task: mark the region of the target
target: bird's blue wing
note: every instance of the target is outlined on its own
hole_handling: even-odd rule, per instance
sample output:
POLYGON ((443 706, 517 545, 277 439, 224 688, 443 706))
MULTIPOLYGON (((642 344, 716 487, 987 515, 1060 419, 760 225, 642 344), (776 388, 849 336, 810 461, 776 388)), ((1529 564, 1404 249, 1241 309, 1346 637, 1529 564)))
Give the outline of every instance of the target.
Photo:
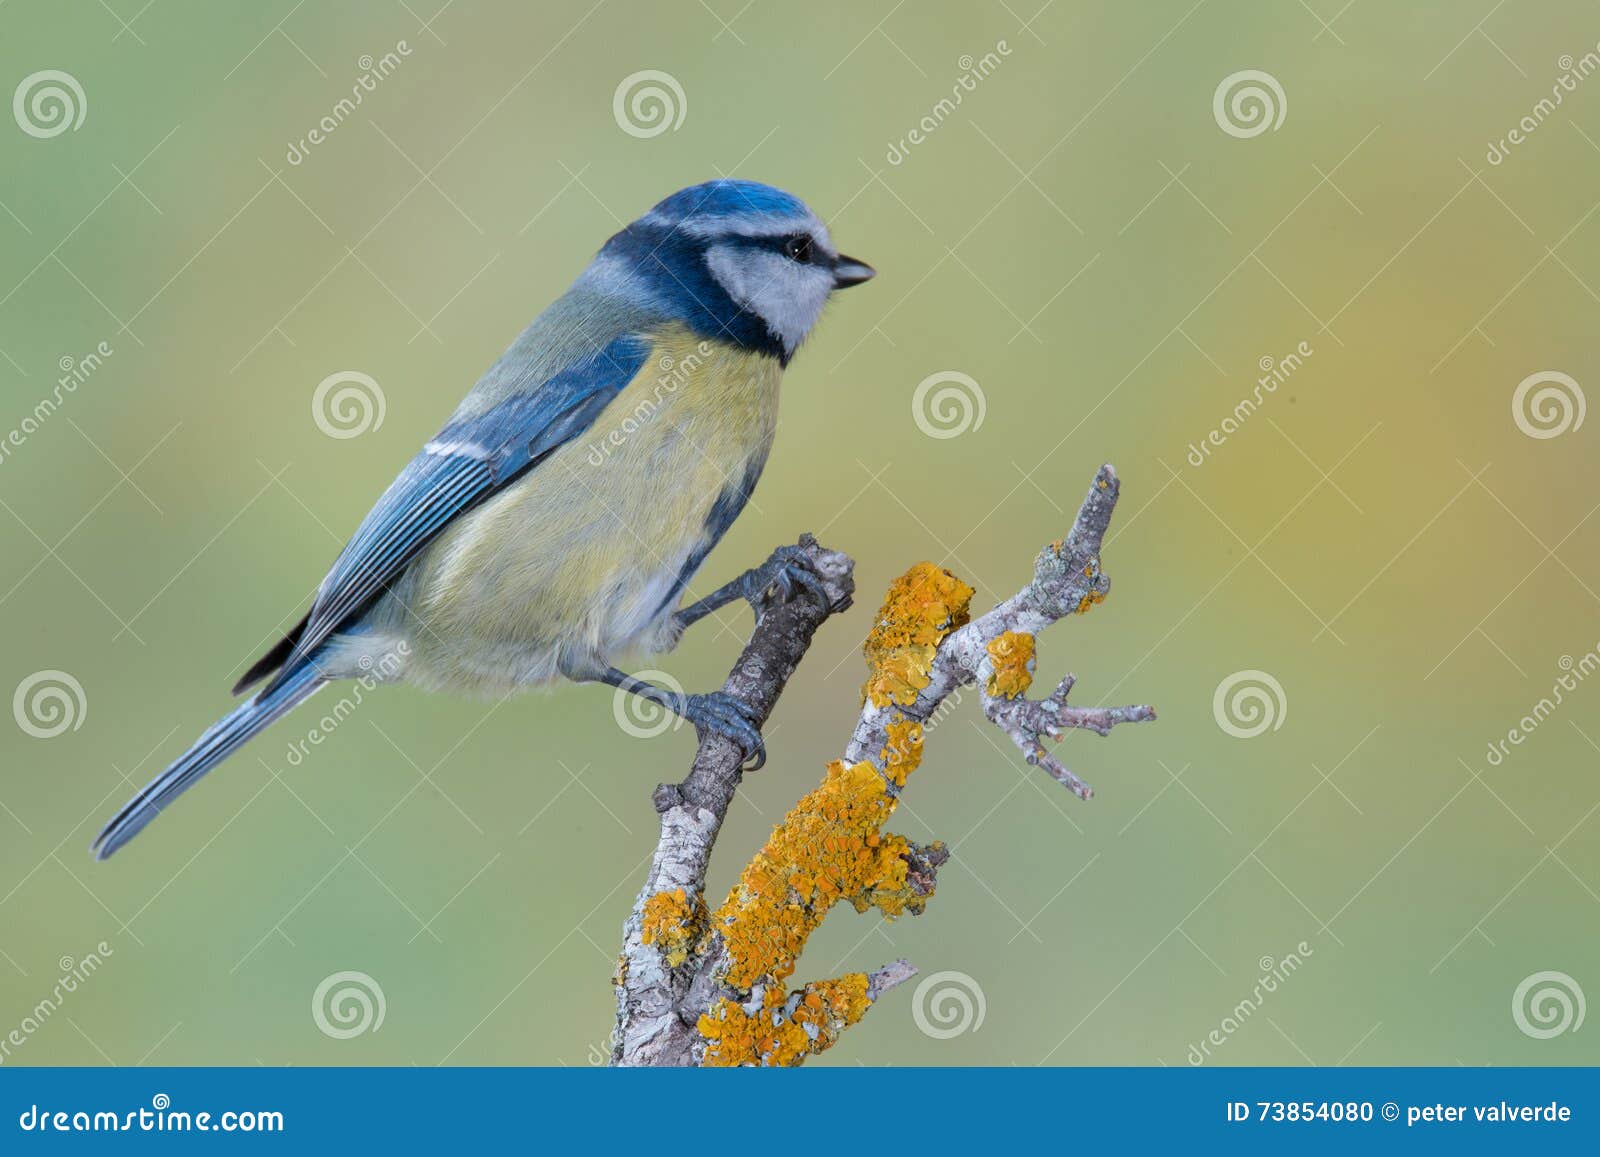
MULTIPOLYGON (((493 494, 591 426, 599 414, 643 366, 650 353, 649 340, 636 335, 618 339, 524 393, 518 393, 479 414, 449 423, 405 468, 375 505, 322 582, 310 613, 289 648, 276 648, 262 663, 288 652, 263 694, 270 694, 295 674, 322 643, 360 614, 453 519, 493 494)), ((241 684, 263 673, 259 663, 241 684)))

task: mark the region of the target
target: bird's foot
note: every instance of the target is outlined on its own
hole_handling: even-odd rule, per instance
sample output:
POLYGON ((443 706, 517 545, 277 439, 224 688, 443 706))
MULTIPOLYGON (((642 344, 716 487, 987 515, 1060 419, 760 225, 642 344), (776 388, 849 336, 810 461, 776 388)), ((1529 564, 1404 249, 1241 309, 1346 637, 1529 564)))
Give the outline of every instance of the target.
POLYGON ((736 744, 744 754, 744 769, 750 771, 759 770, 766 761, 766 751, 758 725, 759 721, 756 709, 745 701, 721 691, 685 695, 675 709, 680 716, 693 725, 702 737, 708 732, 719 734, 736 744))
POLYGON ((660 687, 615 668, 607 668, 586 678, 613 686, 621 692, 639 697, 666 709, 692 724, 702 739, 708 732, 723 736, 739 747, 743 754, 747 771, 759 769, 765 762, 765 750, 759 727, 758 711, 746 701, 722 691, 699 694, 686 694, 679 690, 660 687))
POLYGON ((669 628, 665 634, 665 649, 671 649, 686 628, 720 608, 741 599, 749 603, 758 619, 775 601, 786 602, 802 592, 825 611, 838 612, 847 609, 850 601, 848 596, 836 604, 831 601, 825 581, 817 570, 810 551, 817 543, 808 533, 797 544, 777 548, 764 563, 745 572, 702 599, 677 611, 671 618, 669 628))
POLYGON ((817 571, 806 542, 800 544, 778 547, 765 562, 736 579, 740 595, 747 601, 758 616, 775 597, 778 601, 787 602, 802 592, 824 609, 833 609, 823 578, 817 571))

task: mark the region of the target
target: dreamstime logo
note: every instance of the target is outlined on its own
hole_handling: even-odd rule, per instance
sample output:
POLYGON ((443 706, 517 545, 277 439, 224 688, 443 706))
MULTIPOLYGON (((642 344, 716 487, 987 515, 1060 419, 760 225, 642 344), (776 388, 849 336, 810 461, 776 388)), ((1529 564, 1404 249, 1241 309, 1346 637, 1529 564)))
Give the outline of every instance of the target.
POLYGON ((76 992, 114 955, 114 950, 108 942, 102 941, 78 959, 69 954, 61 956, 57 963, 58 977, 51 991, 35 1004, 15 1027, 0 1037, 0 1065, 10 1059, 14 1050, 24 1045, 65 1004, 67 997, 76 992))
POLYGON ((641 397, 632 410, 623 414, 620 422, 598 439, 589 443, 587 461, 594 466, 603 465, 614 450, 620 448, 636 433, 656 417, 670 398, 689 381, 714 350, 709 341, 700 341, 694 350, 681 357, 674 357, 671 353, 663 354, 657 362, 660 373, 656 380, 651 397, 641 397))
POLYGON ((980 428, 986 415, 986 396, 976 380, 961 371, 945 370, 926 377, 916 387, 911 400, 912 416, 917 426, 925 435, 937 439, 949 439, 980 428))
POLYGON ((1581 427, 1586 414, 1586 398, 1577 381, 1563 372, 1548 370, 1531 374, 1520 382, 1512 395, 1511 406, 1513 420, 1520 431, 1529 437, 1542 440, 1554 438, 1581 427))
POLYGON ((347 370, 328 375, 315 389, 311 403, 312 416, 318 428, 327 436, 337 439, 350 439, 380 428, 386 415, 386 398, 381 386, 370 376, 359 371, 347 370))
POLYGON ((316 988, 311 1001, 312 1018, 319 1030, 332 1039, 347 1039, 380 1029, 386 1014, 386 1000, 380 985, 372 976, 361 971, 347 970, 329 974, 316 988))
POLYGON ((26 734, 39 739, 50 739, 72 730, 80 729, 87 715, 87 700, 81 683, 72 675, 64 671, 48 669, 33 673, 20 682, 13 696, 13 716, 18 725, 26 734))
POLYGON ((68 354, 60 356, 57 364, 62 373, 52 391, 40 399, 12 430, 0 435, 0 464, 2 464, 52 417, 76 391, 94 375, 115 351, 107 341, 101 341, 88 353, 80 357, 68 354))
POLYGON ((28 135, 38 139, 49 139, 70 130, 75 131, 83 125, 87 112, 87 96, 77 79, 64 71, 48 69, 30 74, 20 82, 14 93, 13 110, 16 123, 28 135))
POLYGON ((964 972, 948 970, 933 973, 919 983, 913 995, 913 1019, 919 1030, 932 1039, 948 1039, 981 1029, 986 1013, 986 1001, 982 988, 974 978, 964 972))
POLYGON ((1576 691, 1583 681, 1600 668, 1600 643, 1575 660, 1571 655, 1562 655, 1557 663, 1560 673, 1553 684, 1549 695, 1541 697, 1516 725, 1508 729, 1504 739, 1489 741, 1486 757, 1489 764, 1495 767, 1501 766, 1509 756, 1511 747, 1521 745, 1566 702, 1567 695, 1576 691))
POLYGON ((327 140, 355 111, 364 101, 367 95, 376 91, 380 83, 398 69, 403 60, 411 55, 413 50, 405 39, 400 39, 392 50, 375 59, 370 53, 361 55, 357 61, 359 74, 350 87, 350 96, 340 98, 306 135, 289 143, 286 152, 286 160, 292 166, 297 166, 305 161, 313 148, 327 140))
MULTIPOLYGON (((614 694, 613 711, 617 725, 627 734, 635 738, 649 739, 680 727, 683 722, 682 718, 654 701, 618 688, 614 694)), ((644 670, 632 677, 638 681, 652 683, 678 696, 684 695, 684 687, 670 674, 657 670, 644 670)))
POLYGON ((591 1042, 586 1048, 586 1062, 592 1067, 608 1067, 611 1063, 613 1054, 620 1039, 617 1030, 613 1027, 604 1042, 591 1042))
POLYGON ((362 673, 353 683, 348 694, 344 695, 305 732, 303 736, 292 741, 286 749, 286 763, 297 768, 304 762, 312 749, 321 745, 365 702, 366 694, 383 683, 393 680, 403 669, 412 649, 407 641, 400 641, 395 647, 378 655, 364 654, 358 658, 357 664, 362 673))
POLYGON ((1269 673, 1256 669, 1246 669, 1228 675, 1217 686, 1213 700, 1213 713, 1218 726, 1230 736, 1243 739, 1255 738, 1269 730, 1276 731, 1282 727, 1287 715, 1287 699, 1281 683, 1269 673))
POLYGON ((1519 983, 1511 998, 1512 1017, 1519 1030, 1533 1039, 1547 1039, 1580 1029, 1586 1014, 1585 996, 1577 980, 1564 972, 1548 970, 1531 974, 1519 983))
POLYGON ((1231 73, 1218 84, 1213 97, 1213 115, 1218 126, 1231 137, 1247 139, 1281 127, 1287 115, 1287 98, 1281 83, 1269 73, 1254 68, 1231 73))
POLYGON ((1514 148, 1527 140, 1564 102, 1566 95, 1576 91, 1580 82, 1600 69, 1600 44, 1595 49, 1585 52, 1583 56, 1575 60, 1571 54, 1563 54, 1556 60, 1560 74, 1550 88, 1551 97, 1541 97, 1507 134, 1496 140, 1489 141, 1485 159, 1493 166, 1504 162, 1514 148))
POLYGON ((1189 445, 1186 459, 1195 468, 1205 464, 1214 447, 1220 447, 1242 428, 1244 424, 1315 352, 1309 342, 1303 340, 1291 351, 1277 359, 1264 354, 1257 363, 1261 373, 1252 392, 1241 398, 1226 417, 1203 438, 1189 445))
POLYGON ((975 92, 980 83, 994 72, 1013 51, 1005 39, 1000 39, 993 50, 976 59, 970 54, 964 54, 956 60, 961 73, 951 87, 950 96, 940 98, 906 135, 888 144, 886 159, 891 166, 898 166, 905 161, 913 148, 925 142, 936 132, 964 101, 966 95, 975 92))
POLYGON ((960 707, 964 697, 964 688, 958 685, 950 695, 946 696, 935 710, 923 722, 922 727, 924 738, 949 717, 960 707))
POLYGON ((670 74, 659 70, 647 69, 630 74, 621 81, 614 92, 613 111, 615 121, 623 131, 636 138, 649 139, 670 130, 675 131, 683 124, 687 110, 686 94, 680 82, 670 74))
POLYGON ((1250 993, 1242 999, 1197 1043, 1191 1043, 1186 1056, 1191 1066, 1200 1066, 1213 1056, 1214 1051, 1228 1042, 1265 1003, 1267 996, 1274 994, 1314 955, 1314 948, 1303 939, 1289 952, 1280 958, 1264 954, 1258 961, 1259 976, 1250 993))

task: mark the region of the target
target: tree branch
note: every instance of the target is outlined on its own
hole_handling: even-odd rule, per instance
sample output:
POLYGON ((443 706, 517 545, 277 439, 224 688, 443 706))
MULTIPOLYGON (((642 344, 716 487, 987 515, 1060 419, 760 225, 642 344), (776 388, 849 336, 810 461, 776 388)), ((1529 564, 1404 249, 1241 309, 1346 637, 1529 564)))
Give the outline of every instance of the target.
MULTIPOLYGON (((661 833, 649 872, 627 921, 616 978, 617 1016, 611 1060, 622 1065, 794 1064, 829 1047, 881 996, 916 973, 905 961, 784 991, 808 937, 838 900, 891 917, 923 911, 948 851, 942 844, 921 845, 882 830, 922 753, 923 725, 960 686, 978 686, 984 712, 1034 763, 1085 800, 1093 791, 1043 747, 1076 726, 1105 736, 1115 724, 1154 719, 1151 707, 1081 708, 1066 705, 1070 675, 1045 699, 1029 700, 1036 632, 1070 614, 1086 612, 1110 591, 1098 554, 1118 496, 1118 476, 1108 465, 1099 470, 1069 535, 1040 551, 1030 583, 979 618, 969 621, 970 586, 933 564, 918 563, 892 585, 864 647, 869 669, 862 710, 843 759, 830 764, 824 780, 789 812, 713 914, 703 892, 711 851, 741 778, 739 749, 721 736, 705 735, 686 780, 655 790, 661 833)), ((766 607, 722 690, 750 701, 763 724, 823 621, 848 607, 853 592, 852 561, 804 536, 800 546, 826 586, 829 607, 803 596, 766 607)))
MULTIPOLYGON (((616 978, 617 1020, 612 1043, 613 1063, 636 1065, 689 1065, 696 1035, 678 1016, 693 973, 683 967, 705 922, 704 884, 711 851, 742 777, 743 753, 735 743, 719 734, 703 734, 687 779, 678 784, 659 784, 652 797, 660 819, 660 836, 644 886, 625 925, 623 949, 616 978)), ((754 705, 763 728, 784 687, 807 651, 814 633, 830 615, 849 608, 854 593, 853 562, 847 555, 823 549, 807 534, 799 542, 830 598, 828 608, 805 596, 767 607, 721 689, 754 705)))

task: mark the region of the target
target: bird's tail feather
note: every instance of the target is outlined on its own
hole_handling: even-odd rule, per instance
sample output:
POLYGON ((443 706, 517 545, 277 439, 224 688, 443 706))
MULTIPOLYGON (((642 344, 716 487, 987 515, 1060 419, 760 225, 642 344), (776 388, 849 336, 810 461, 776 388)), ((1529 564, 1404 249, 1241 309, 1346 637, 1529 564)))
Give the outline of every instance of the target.
POLYGON ((104 827, 91 847, 97 859, 105 860, 134 837, 178 796, 250 739, 319 689, 324 681, 313 664, 307 664, 279 687, 236 708, 206 731, 187 751, 129 801, 104 827))

